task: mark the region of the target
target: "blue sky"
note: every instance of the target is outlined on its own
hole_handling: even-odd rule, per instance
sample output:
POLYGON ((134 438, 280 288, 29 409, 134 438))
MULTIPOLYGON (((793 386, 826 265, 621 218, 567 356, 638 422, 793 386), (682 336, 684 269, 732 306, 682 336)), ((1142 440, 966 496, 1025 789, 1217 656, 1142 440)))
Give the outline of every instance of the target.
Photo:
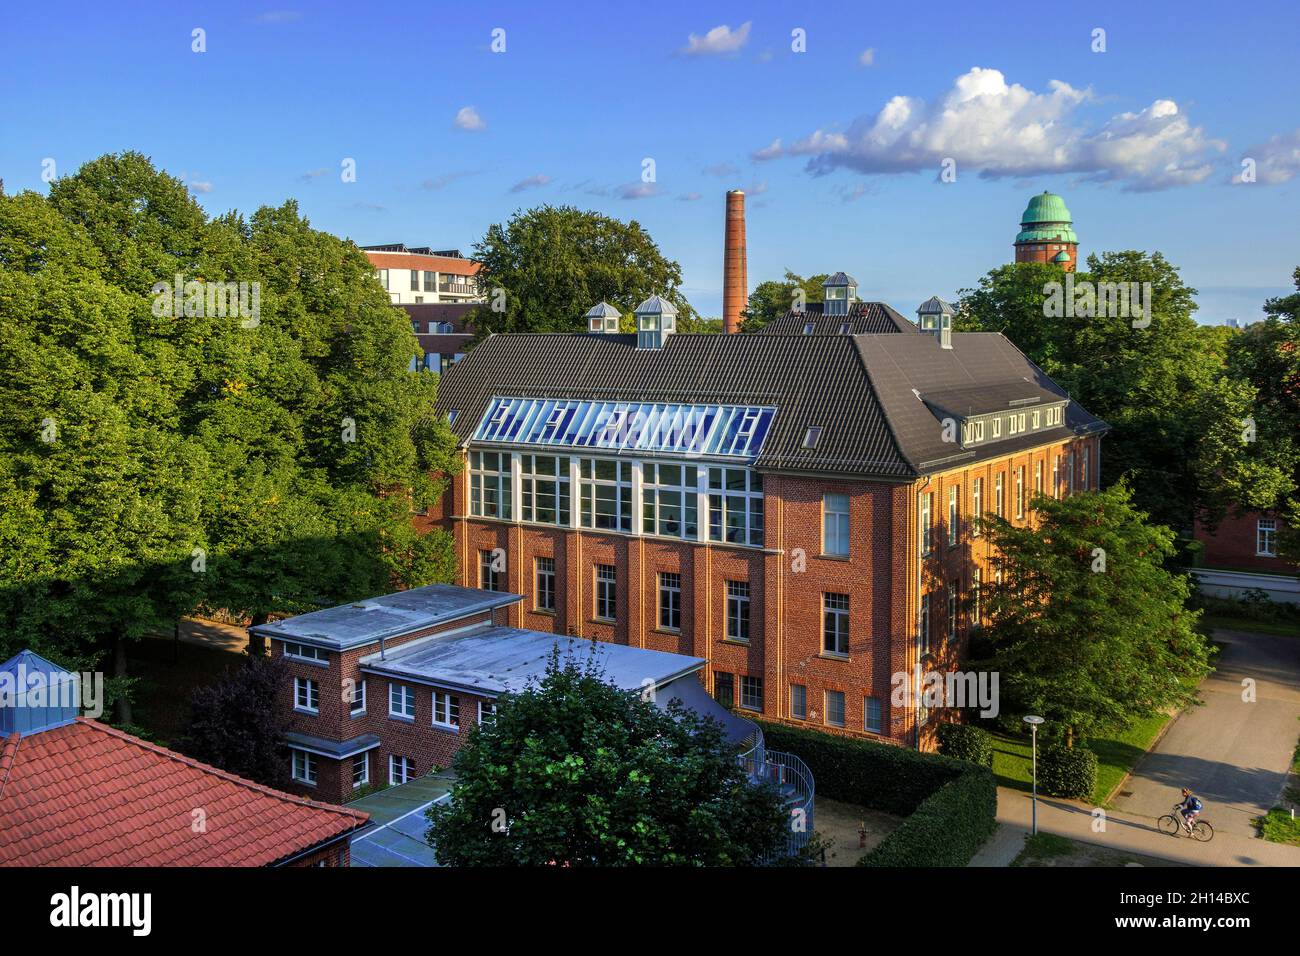
POLYGON ((1064 4, 518 3, 272 3, 44 3, 9 9, 0 41, 0 174, 9 190, 42 189, 42 160, 53 159, 61 176, 101 153, 135 148, 187 182, 212 214, 297 198, 314 225, 366 244, 390 241, 468 249, 489 224, 536 203, 570 203, 641 223, 683 268, 687 297, 706 316, 720 312, 724 191, 748 190, 749 281, 842 269, 858 277, 864 297, 883 299, 908 314, 930 293, 949 297, 1010 256, 1019 216, 1029 195, 1047 188, 1066 196, 1084 252, 1130 248, 1161 250, 1200 291, 1201 321, 1256 317, 1262 298, 1286 292, 1300 256, 1300 15, 1292 3, 1219 4, 1202 12, 1185 3, 1064 4), (1256 159, 1256 182, 1232 183, 1244 156, 1256 159), (343 159, 356 159, 356 182, 341 181, 343 159), (956 181, 941 182, 942 160, 956 160, 956 181), (206 53, 191 52, 193 29, 206 32, 206 53), (505 53, 491 52, 495 28, 504 29, 505 53), (641 181, 644 159, 654 159, 655 183, 641 181), (1105 52, 1093 52, 1095 28, 1105 30, 1105 52), (806 37, 805 53, 791 50, 796 28, 806 37))

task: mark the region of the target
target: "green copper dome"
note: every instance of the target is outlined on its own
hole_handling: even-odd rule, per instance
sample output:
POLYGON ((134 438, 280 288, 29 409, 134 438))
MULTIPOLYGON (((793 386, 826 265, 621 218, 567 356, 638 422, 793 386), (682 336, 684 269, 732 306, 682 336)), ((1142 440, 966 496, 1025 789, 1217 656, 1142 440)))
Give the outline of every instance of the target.
POLYGON ((1077 237, 1072 228, 1072 217, 1062 198, 1055 194, 1046 191, 1031 198, 1022 216, 1021 223, 1022 228, 1016 239, 1016 243, 1029 242, 1062 242, 1077 243, 1077 237))

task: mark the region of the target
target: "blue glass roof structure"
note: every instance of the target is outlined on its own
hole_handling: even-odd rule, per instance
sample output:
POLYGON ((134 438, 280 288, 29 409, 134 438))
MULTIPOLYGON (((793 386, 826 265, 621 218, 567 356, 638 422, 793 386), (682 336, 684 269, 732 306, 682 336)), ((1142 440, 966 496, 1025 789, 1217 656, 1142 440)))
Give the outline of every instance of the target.
POLYGON ((471 441, 671 455, 753 458, 759 454, 773 422, 776 407, 511 398, 496 396, 492 397, 471 441))

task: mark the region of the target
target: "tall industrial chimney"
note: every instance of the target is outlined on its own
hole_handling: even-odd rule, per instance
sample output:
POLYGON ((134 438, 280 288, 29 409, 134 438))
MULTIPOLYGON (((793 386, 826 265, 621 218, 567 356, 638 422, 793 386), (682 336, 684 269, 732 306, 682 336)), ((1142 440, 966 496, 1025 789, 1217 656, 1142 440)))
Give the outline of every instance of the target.
POLYGON ((747 305, 747 268, 744 202, 745 198, 743 190, 729 190, 726 195, 725 237, 724 251, 723 329, 726 334, 739 332, 743 311, 747 305))

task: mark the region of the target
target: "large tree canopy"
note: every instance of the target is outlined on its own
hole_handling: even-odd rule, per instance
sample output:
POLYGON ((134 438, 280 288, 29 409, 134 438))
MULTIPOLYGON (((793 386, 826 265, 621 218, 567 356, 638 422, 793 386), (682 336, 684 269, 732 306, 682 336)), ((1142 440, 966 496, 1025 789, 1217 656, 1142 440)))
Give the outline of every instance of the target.
POLYGON ((107 646, 160 629, 201 603, 255 616, 446 578, 451 554, 445 534, 416 535, 409 508, 432 500, 441 490, 432 475, 454 469, 453 437, 432 413, 437 378, 406 371, 417 346, 405 315, 390 305, 363 253, 350 243, 312 229, 293 204, 209 219, 178 180, 154 169, 144 156, 130 153, 101 157, 53 185, 48 198, 31 192, 0 198, 0 653, 26 644, 75 666, 95 666, 107 646), (256 315, 232 312, 201 292, 176 313, 171 298, 151 290, 181 282, 244 282, 258 291, 256 315))
POLYGON ((1105 442, 1101 475, 1106 485, 1128 474, 1137 507, 1180 532, 1190 528, 1193 516, 1217 520, 1229 502, 1247 493, 1256 497, 1274 496, 1287 485, 1284 448, 1248 442, 1242 436, 1256 396, 1251 384, 1229 377, 1225 361, 1226 342, 1222 330, 1198 325, 1193 318, 1195 290, 1184 285, 1176 269, 1159 254, 1129 251, 1088 256, 1085 270, 1074 275, 1074 283, 1150 283, 1152 298, 1147 316, 1122 315, 1048 314, 1049 283, 1064 283, 1066 274, 1057 265, 1029 263, 1005 265, 989 272, 975 289, 963 291, 956 327, 960 330, 1001 332, 1087 409, 1114 427, 1105 442), (1134 328, 1134 319, 1150 323, 1134 328))
POLYGON ((623 313, 625 330, 632 331, 631 311, 653 293, 665 297, 679 310, 678 321, 694 329, 697 317, 681 291, 681 269, 677 262, 665 257, 648 233, 634 220, 626 223, 600 214, 571 207, 545 205, 514 214, 506 224, 492 224, 475 248, 475 257, 481 264, 479 282, 488 303, 475 312, 474 322, 481 334, 500 332, 563 332, 586 331, 583 315, 601 300, 610 303, 623 313))
POLYGON ((443 864, 505 866, 753 865, 785 844, 787 816, 774 789, 749 782, 718 724, 670 703, 668 710, 606 682, 590 656, 583 660, 554 654, 539 685, 500 698, 494 719, 472 729, 453 761, 456 774, 451 803, 430 807, 428 837, 443 864))
POLYGON ((1081 493, 1060 500, 1038 495, 1033 501, 1038 527, 1018 527, 992 513, 983 516, 983 526, 1002 562, 1002 583, 985 585, 981 597, 989 620, 980 637, 992 656, 982 664, 1001 673, 1004 692, 1016 707, 1048 717, 1052 732, 1085 736, 1123 728, 1132 721, 1190 701, 1195 683, 1207 673, 1208 647, 1194 627, 1197 613, 1184 607, 1191 588, 1185 576, 1166 572, 1163 561, 1173 552, 1173 534, 1166 528, 1146 523, 1146 515, 1135 509, 1123 480, 1104 491, 1081 493))
POLYGON ((822 284, 829 274, 817 274, 804 278, 787 269, 783 281, 767 280, 759 283, 749 295, 742 326, 742 332, 755 332, 794 307, 797 294, 801 293, 805 304, 823 301, 824 294, 822 284))

